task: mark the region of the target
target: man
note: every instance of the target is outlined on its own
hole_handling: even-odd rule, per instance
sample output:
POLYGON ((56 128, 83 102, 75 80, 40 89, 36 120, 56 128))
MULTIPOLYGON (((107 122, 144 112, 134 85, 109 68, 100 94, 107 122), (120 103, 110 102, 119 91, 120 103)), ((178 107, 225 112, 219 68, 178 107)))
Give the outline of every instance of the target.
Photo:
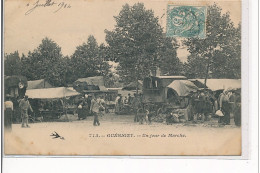
POLYGON ((205 121, 209 121, 210 119, 210 114, 212 111, 212 101, 211 101, 212 99, 210 94, 208 90, 204 90, 205 94, 204 110, 205 121))
POLYGON ((128 99, 127 101, 129 105, 132 103, 132 98, 130 93, 129 92, 128 96, 127 100, 128 99))
POLYGON ((10 95, 6 95, 6 101, 4 103, 4 127, 6 131, 11 131, 12 129, 12 121, 13 107, 13 103, 10 99, 11 96, 10 95))
POLYGON ((193 91, 191 91, 188 96, 189 96, 188 109, 188 119, 189 121, 193 120, 193 116, 195 111, 194 110, 195 100, 194 102, 195 98, 194 99, 195 92, 193 91))
POLYGON ((115 100, 115 113, 118 114, 119 114, 120 109, 119 111, 120 108, 119 103, 120 98, 120 94, 119 93, 115 100))
POLYGON ((198 112, 200 113, 201 117, 201 121, 204 122, 205 120, 205 116, 206 104, 205 106, 206 102, 206 97, 204 92, 206 91, 203 90, 201 91, 200 92, 200 93, 198 97, 199 102, 197 103, 199 104, 198 107, 198 112))
POLYGON ((99 118, 99 112, 100 104, 97 100, 95 96, 93 96, 93 98, 91 102, 90 110, 94 116, 94 120, 93 124, 94 126, 98 126, 100 125, 99 118))
POLYGON ((139 119, 137 110, 140 108, 141 108, 141 104, 140 100, 137 95, 135 92, 134 97, 132 101, 132 106, 134 110, 135 113, 134 122, 139 122, 139 119))
POLYGON ((234 98, 235 102, 234 107, 234 121, 236 126, 241 126, 241 96, 239 91, 235 91, 234 94, 234 98))
POLYGON ((100 107, 99 110, 100 115, 103 116, 105 111, 106 111, 106 103, 104 99, 104 96, 100 96, 99 100, 98 101, 100 107))
POLYGON ((24 125, 25 123, 27 128, 31 127, 28 125, 28 116, 29 118, 28 114, 28 110, 29 108, 31 112, 33 112, 32 108, 28 100, 28 96, 26 95, 25 94, 24 99, 21 100, 19 104, 19 105, 21 112, 22 124, 22 128, 23 128, 26 126, 24 125))

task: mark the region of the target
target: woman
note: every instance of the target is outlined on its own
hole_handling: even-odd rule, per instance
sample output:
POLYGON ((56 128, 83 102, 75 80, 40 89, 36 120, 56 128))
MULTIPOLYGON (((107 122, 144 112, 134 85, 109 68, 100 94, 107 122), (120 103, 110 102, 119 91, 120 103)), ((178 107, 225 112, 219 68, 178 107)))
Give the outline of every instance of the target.
POLYGON ((230 123, 230 109, 229 98, 227 94, 228 94, 227 90, 224 90, 222 94, 220 96, 220 110, 223 112, 224 116, 225 117, 220 117, 220 121, 219 122, 224 124, 225 125, 229 125, 230 123))
POLYGON ((6 101, 4 103, 4 126, 5 130, 10 131, 12 130, 12 121, 13 107, 13 103, 10 99, 10 95, 6 95, 6 101))

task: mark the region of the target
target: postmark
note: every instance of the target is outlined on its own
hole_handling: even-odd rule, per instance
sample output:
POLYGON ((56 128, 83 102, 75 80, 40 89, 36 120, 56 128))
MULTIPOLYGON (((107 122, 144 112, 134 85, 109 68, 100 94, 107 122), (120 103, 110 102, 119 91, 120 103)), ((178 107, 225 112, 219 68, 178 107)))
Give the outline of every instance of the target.
POLYGON ((206 36, 206 6, 178 6, 170 4, 168 4, 167 11, 167 29, 166 33, 167 37, 178 37, 191 38, 189 37, 205 38, 206 36))

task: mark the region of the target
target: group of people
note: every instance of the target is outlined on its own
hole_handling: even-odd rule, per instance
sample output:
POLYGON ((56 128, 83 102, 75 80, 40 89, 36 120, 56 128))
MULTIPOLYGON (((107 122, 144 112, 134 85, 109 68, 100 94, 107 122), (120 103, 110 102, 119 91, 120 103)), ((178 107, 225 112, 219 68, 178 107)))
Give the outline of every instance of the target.
MULTIPOLYGON (((19 100, 19 106, 22 123, 21 127, 24 128, 28 128, 30 127, 28 122, 29 120, 29 116, 28 111, 32 111, 30 112, 33 113, 33 110, 29 102, 28 98, 29 97, 25 95, 23 99, 19 100)), ((11 97, 10 95, 6 95, 6 98, 4 104, 4 124, 5 130, 10 131, 12 130, 12 118, 14 110, 13 102, 11 101, 11 97)))
POLYGON ((223 115, 219 116, 219 120, 218 122, 223 125, 229 125, 230 123, 230 114, 233 113, 234 115, 235 124, 240 127, 241 121, 240 105, 241 106, 240 96, 239 92, 234 92, 225 90, 221 93, 219 95, 207 89, 203 89, 196 92, 191 92, 190 95, 188 109, 188 119, 191 120, 196 123, 199 119, 203 122, 209 120, 210 120, 210 115, 215 115, 215 114, 219 109, 223 115))
POLYGON ((188 120, 192 120, 195 122, 197 122, 197 120, 202 120, 202 122, 210 120, 209 114, 213 112, 213 108, 212 106, 214 102, 214 99, 212 94, 210 94, 209 90, 205 89, 202 90, 198 90, 197 92, 191 92, 190 95, 188 110, 188 120))
POLYGON ((129 113, 134 111, 135 113, 139 107, 142 107, 142 95, 143 94, 139 93, 140 94, 134 93, 133 97, 130 93, 128 95, 124 97, 120 94, 119 93, 115 100, 115 113, 118 114, 122 113, 123 110, 127 111, 129 113))
MULTIPOLYGON (((222 115, 219 118, 219 123, 225 125, 230 125, 230 114, 233 113, 234 117, 235 124, 240 127, 241 123, 241 99, 240 92, 234 91, 229 91, 225 90, 219 94, 213 92, 207 89, 203 89, 196 92, 191 92, 187 99, 183 98, 180 104, 185 108, 187 108, 188 116, 188 120, 191 120, 196 123, 198 120, 205 121, 210 120, 210 115, 215 115, 216 111, 221 111, 222 115)), ((115 100, 115 113, 118 114, 121 110, 124 105, 128 105, 129 109, 133 111, 135 115, 134 118, 134 122, 138 122, 142 125, 145 121, 150 124, 153 113, 150 108, 143 105, 142 100, 142 94, 136 94, 135 92, 134 96, 129 95, 124 98, 119 93, 115 100)), ((93 94, 91 95, 86 95, 80 99, 77 105, 78 119, 85 119, 89 114, 94 116, 93 126, 100 126, 99 116, 103 115, 106 108, 104 97, 97 95, 93 94)), ((30 127, 28 123, 29 119, 29 111, 33 114, 33 110, 26 94, 22 100, 18 100, 20 113, 22 122, 21 124, 21 128, 30 127)), ((10 95, 6 95, 4 106, 4 126, 7 131, 10 131, 12 128, 12 118, 14 110, 14 106, 12 101, 10 95)))
POLYGON ((81 99, 80 100, 77 107, 78 115, 78 120, 82 119, 86 119, 87 116, 92 115, 94 116, 94 120, 93 125, 95 126, 99 126, 100 124, 99 120, 99 116, 102 115, 106 108, 105 108, 106 106, 105 101, 103 96, 94 95, 94 94, 92 95, 86 95, 81 99))

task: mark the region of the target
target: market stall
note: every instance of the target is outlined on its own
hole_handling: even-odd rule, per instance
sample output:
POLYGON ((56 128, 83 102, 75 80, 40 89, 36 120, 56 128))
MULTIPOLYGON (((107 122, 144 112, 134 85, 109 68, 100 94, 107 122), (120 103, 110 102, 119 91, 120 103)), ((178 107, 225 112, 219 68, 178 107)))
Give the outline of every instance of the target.
POLYGON ((38 114, 34 116, 40 117, 38 116, 43 117, 44 120, 55 119, 59 118, 61 115, 66 114, 70 105, 68 98, 80 95, 78 92, 65 87, 59 87, 57 88, 51 88, 37 89, 27 90, 26 93, 31 101, 33 109, 35 109, 36 114, 38 114))

